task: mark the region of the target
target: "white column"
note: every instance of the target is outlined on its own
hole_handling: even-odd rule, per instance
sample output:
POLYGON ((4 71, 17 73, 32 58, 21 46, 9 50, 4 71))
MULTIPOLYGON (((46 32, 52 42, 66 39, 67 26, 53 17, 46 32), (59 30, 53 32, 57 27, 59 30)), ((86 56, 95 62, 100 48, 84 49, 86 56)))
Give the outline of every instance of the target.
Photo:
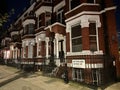
POLYGON ((13 51, 13 59, 15 59, 14 54, 14 48, 13 51))
POLYGON ((56 39, 54 39, 54 57, 56 54, 56 39))
MULTIPOLYGON (((66 58, 66 36, 64 36, 64 40, 63 44, 64 42, 64 47, 63 47, 65 58, 66 58)), ((66 59, 65 60, 66 63, 66 59)))
POLYGON ((58 39, 56 39, 56 58, 59 58, 59 46, 58 39))
POLYGON ((57 33, 55 34, 56 42, 56 58, 59 58, 59 42, 58 44, 59 40, 59 34, 57 33))
POLYGON ((47 36, 46 41, 46 58, 48 58, 48 51, 49 47, 48 49, 49 38, 47 36))

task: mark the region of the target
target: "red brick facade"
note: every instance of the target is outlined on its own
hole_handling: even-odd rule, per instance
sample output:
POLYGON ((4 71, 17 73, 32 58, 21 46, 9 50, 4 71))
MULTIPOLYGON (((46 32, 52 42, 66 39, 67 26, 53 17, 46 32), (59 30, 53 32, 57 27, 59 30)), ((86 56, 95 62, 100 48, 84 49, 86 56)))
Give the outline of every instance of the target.
MULTIPOLYGON (((67 64, 68 76, 70 80, 74 80, 78 82, 83 82, 88 84, 97 85, 105 84, 106 83, 110 81, 108 80, 114 80, 117 76, 117 79, 120 75, 120 65, 118 49, 117 33, 116 29, 115 12, 116 7, 114 5, 112 1, 113 0, 101 0, 104 2, 100 2, 97 0, 93 0, 93 2, 89 2, 88 0, 78 0, 80 4, 81 5, 76 5, 76 4, 69 2, 73 0, 54 0, 54 2, 43 0, 42 0, 43 2, 40 0, 33 3, 28 10, 24 11, 28 14, 23 14, 14 24, 17 28, 19 32, 16 33, 14 29, 10 26, 11 39, 12 35, 19 34, 19 43, 21 43, 21 48, 17 48, 21 51, 21 63, 20 61, 22 67, 32 65, 34 69, 38 69, 43 70, 42 66, 44 65, 48 68, 50 66, 54 63, 59 69, 57 73, 59 73, 59 77, 64 71, 59 70, 63 68, 64 68, 64 64, 67 64), (76 30, 80 31, 81 29, 81 33, 75 32, 72 30, 76 30), (71 6, 71 4, 74 4, 74 7, 71 6), (90 26, 91 22, 94 25, 90 26), (91 27, 92 31, 90 32, 91 27), (33 12, 32 14, 29 12, 33 12), (103 6, 104 3, 104 8, 103 6)), ((15 41, 13 42, 11 40, 11 43, 16 43, 15 41)), ((14 54, 13 51, 11 55, 14 54)))

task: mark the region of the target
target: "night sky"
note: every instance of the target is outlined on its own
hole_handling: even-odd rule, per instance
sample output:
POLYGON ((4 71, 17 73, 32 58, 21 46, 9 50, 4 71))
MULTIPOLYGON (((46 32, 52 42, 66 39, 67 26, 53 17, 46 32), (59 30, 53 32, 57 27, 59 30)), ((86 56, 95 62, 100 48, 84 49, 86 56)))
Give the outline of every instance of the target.
POLYGON ((14 21, 17 17, 18 15, 22 13, 24 8, 26 7, 26 9, 29 5, 30 0, 6 0, 6 1, 8 8, 8 12, 10 12, 12 8, 13 10, 14 8, 14 13, 11 17, 9 22, 14 22, 14 21))
MULTIPOLYGON (((28 7, 30 0, 0 0, 0 8, 2 8, 3 9, 3 11, 6 11, 6 7, 7 7, 8 13, 11 9, 14 9, 15 10, 15 14, 14 15, 12 15, 12 17, 10 18, 11 21, 9 21, 9 24, 11 21, 14 21, 18 15, 23 12, 23 10, 25 7, 28 7), (4 9, 3 8, 4 8, 4 9)), ((116 16, 117 16, 117 29, 120 32, 120 0, 115 0, 116 4, 118 7, 117 7, 116 16)))

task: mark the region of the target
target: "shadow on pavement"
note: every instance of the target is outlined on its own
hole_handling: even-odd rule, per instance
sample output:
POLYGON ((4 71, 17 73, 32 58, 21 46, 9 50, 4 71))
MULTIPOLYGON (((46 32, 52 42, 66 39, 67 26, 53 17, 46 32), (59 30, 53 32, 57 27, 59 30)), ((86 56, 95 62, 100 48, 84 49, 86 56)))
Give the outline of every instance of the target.
POLYGON ((0 87, 1 87, 13 81, 18 79, 23 76, 24 76, 24 72, 21 73, 10 78, 1 82, 0 83, 0 87))

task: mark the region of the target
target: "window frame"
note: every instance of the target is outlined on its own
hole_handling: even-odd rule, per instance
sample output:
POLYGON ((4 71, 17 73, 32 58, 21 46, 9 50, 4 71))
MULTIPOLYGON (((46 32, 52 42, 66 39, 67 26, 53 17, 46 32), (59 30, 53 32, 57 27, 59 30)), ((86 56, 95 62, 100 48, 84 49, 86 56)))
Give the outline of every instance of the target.
POLYGON ((45 25, 47 26, 51 24, 51 12, 45 12, 45 25), (49 17, 47 16, 48 14, 46 13, 49 13, 49 17), (48 19, 47 20, 47 18, 48 18, 48 19), (48 22, 48 23, 47 24, 47 22, 48 22))
POLYGON ((64 15, 63 11, 64 12, 63 8, 62 8, 58 10, 56 15, 57 17, 57 21, 63 24, 64 22, 63 23, 64 19, 63 21, 64 16, 63 13, 64 15), (58 15, 60 15, 60 18, 58 18, 58 15))
MULTIPOLYGON (((81 25, 78 23, 76 24, 71 26, 71 51, 74 53, 78 52, 82 52, 82 31, 81 25), (73 39, 81 39, 81 44, 79 44, 80 48, 81 46, 81 50, 79 51, 73 51, 73 43, 73 39), (72 37, 72 28, 77 26, 80 26, 80 29, 78 30, 81 30, 80 33, 81 31, 81 36, 72 37)), ((78 45, 74 45, 74 46, 78 46, 78 45)))
POLYGON ((28 34, 35 34, 33 33, 34 31, 34 24, 33 23, 29 23, 28 26, 28 34), (32 26, 32 27, 31 28, 31 26, 32 26))
POLYGON ((90 51, 95 52, 93 51, 98 51, 98 37, 97 26, 95 21, 89 21, 89 43, 90 51), (90 34, 90 24, 93 23, 95 24, 95 31, 96 29, 95 33, 97 34, 93 35, 95 34, 90 34), (92 47, 91 48, 91 43, 96 43, 96 50, 91 49, 92 47), (91 42, 90 40, 91 36, 92 38, 95 37, 96 41, 95 42, 91 42))
POLYGON ((42 20, 41 19, 41 15, 39 15, 38 18, 38 27, 39 29, 42 25, 41 24, 42 20))
POLYGON ((80 68, 73 68, 73 73, 72 74, 73 80, 80 82, 83 82, 84 80, 84 69, 80 68))

